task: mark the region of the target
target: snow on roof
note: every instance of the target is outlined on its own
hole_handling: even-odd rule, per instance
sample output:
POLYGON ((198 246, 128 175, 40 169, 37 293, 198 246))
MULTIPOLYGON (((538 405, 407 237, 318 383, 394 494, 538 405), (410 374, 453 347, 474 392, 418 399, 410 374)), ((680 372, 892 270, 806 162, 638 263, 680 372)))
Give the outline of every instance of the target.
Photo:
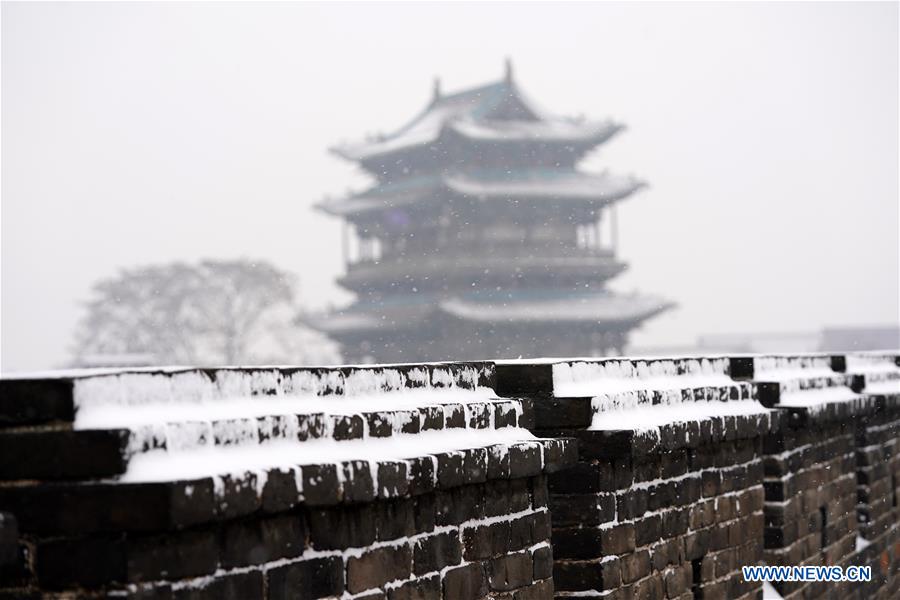
POLYGON ((568 294, 551 297, 526 300, 506 300, 478 301, 459 299, 446 300, 440 304, 440 308, 445 312, 458 318, 481 322, 525 321, 529 322, 560 321, 626 322, 643 320, 670 308, 673 304, 656 296, 624 295, 603 292, 599 293, 578 295, 568 294))
POLYGON ((497 120, 488 122, 463 119, 454 121, 447 126, 456 133, 470 139, 496 141, 540 141, 551 142, 555 141, 601 143, 607 140, 615 134, 624 129, 623 125, 610 120, 600 121, 587 121, 571 119, 553 118, 548 120, 538 121, 510 120, 497 120))
MULTIPOLYGON (((420 302, 398 303, 380 303, 358 302, 344 309, 335 311, 327 314, 308 317, 304 320, 309 326, 325 333, 338 333, 362 331, 395 330, 414 327, 418 327, 421 322, 433 314, 436 309, 436 303, 429 301, 420 302)), ((428 300, 433 299, 429 295, 428 300)))
POLYGON ((460 194, 483 197, 540 196, 563 198, 604 200, 609 202, 626 197, 646 184, 632 176, 616 176, 605 173, 597 175, 575 172, 566 172, 554 176, 505 178, 501 179, 484 179, 458 175, 446 176, 443 180, 448 188, 460 194))
POLYGON ((579 322, 616 323, 640 321, 673 307, 673 303, 655 296, 619 295, 608 292, 588 294, 562 294, 553 291, 543 294, 524 293, 517 297, 475 294, 444 299, 432 296, 422 296, 422 302, 410 304, 381 304, 357 303, 343 310, 306 319, 306 323, 318 330, 332 334, 412 328, 418 327, 423 321, 441 313, 459 319, 477 322, 579 322))
POLYGON ((434 177, 418 178, 414 181, 396 184, 378 185, 361 193, 338 199, 327 199, 317 204, 317 208, 327 213, 340 216, 393 207, 403 206, 440 199, 440 195, 433 192, 442 188, 464 196, 470 196, 482 199, 534 197, 575 200, 587 200, 609 203, 626 197, 645 186, 645 182, 631 176, 622 176, 605 173, 595 175, 575 171, 563 172, 543 173, 539 176, 517 174, 513 176, 495 177, 476 176, 466 173, 452 173, 434 177))
POLYGON ((446 129, 452 130, 455 134, 474 140, 509 141, 542 140, 540 141, 597 144, 604 142, 623 127, 610 121, 588 122, 582 120, 552 117, 538 108, 520 92, 513 82, 505 80, 446 96, 435 98, 429 106, 409 123, 392 134, 358 143, 343 144, 332 148, 333 152, 349 160, 363 161, 402 150, 434 143, 446 129), (507 100, 518 103, 532 119, 490 119, 491 112, 507 100))

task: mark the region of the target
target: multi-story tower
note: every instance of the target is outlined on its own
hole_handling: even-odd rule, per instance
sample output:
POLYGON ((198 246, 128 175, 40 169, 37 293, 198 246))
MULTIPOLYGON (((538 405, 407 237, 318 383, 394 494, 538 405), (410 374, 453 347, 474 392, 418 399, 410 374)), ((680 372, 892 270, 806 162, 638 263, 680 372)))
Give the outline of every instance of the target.
POLYGON ((432 101, 422 113, 393 134, 333 148, 334 153, 359 165, 377 180, 371 189, 339 199, 326 199, 316 207, 345 220, 343 248, 347 272, 338 282, 358 295, 355 304, 309 322, 341 344, 345 360, 390 362, 530 356, 587 356, 621 352, 630 330, 672 305, 657 297, 615 294, 605 284, 627 267, 616 256, 615 205, 645 185, 635 178, 579 172, 576 167, 584 156, 624 128, 619 123, 554 117, 536 108, 514 83, 509 62, 503 81, 444 96, 436 82, 432 101))

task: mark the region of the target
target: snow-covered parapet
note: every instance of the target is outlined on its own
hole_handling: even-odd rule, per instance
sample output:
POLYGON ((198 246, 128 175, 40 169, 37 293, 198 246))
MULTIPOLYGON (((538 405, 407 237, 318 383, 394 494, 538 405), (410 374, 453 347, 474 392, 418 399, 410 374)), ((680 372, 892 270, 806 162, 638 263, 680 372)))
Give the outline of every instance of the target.
MULTIPOLYGON (((490 363, 429 364, 311 369, 286 368, 162 369, 69 372, 0 379, 0 521, 7 512, 15 516, 14 565, 9 569, 0 561, 0 596, 36 596, 45 592, 121 598, 217 598, 420 597, 456 598, 496 592, 550 598, 552 561, 545 475, 576 461, 573 440, 538 439, 529 430, 534 416, 527 400, 497 398, 492 388, 495 371, 490 363)), ((0 522, 0 539, 10 529, 0 522)))
MULTIPOLYGON (((735 380, 730 376, 728 358, 679 358, 675 359, 587 359, 556 361, 502 361, 497 363, 497 390, 502 395, 512 397, 522 395, 534 397, 537 428, 555 431, 581 430, 603 434, 576 434, 583 444, 593 440, 623 440, 631 451, 648 451, 659 447, 670 448, 694 445, 716 438, 750 437, 772 426, 773 413, 756 401, 755 387, 749 383, 735 380)), ((613 447, 620 442, 609 442, 613 447)))
POLYGON ((732 377, 753 382, 758 389, 759 400, 765 405, 821 418, 840 418, 861 410, 872 408, 871 398, 862 392, 864 381, 862 377, 847 370, 848 358, 842 355, 811 354, 807 355, 773 355, 739 356, 730 359, 732 377))
POLYGON ((853 375, 861 376, 863 389, 866 394, 890 396, 900 396, 900 352, 861 352, 846 354, 846 373, 853 375))
POLYGON ((82 371, 2 380, 3 398, 0 408, 0 448, 2 479, 87 479, 93 484, 112 485, 191 482, 182 489, 198 491, 210 486, 215 512, 232 514, 237 502, 231 496, 245 494, 250 507, 257 507, 278 488, 282 504, 352 502, 407 495, 412 488, 459 485, 473 478, 509 477, 510 457, 526 456, 537 473, 560 465, 566 446, 564 442, 537 439, 527 428, 531 413, 524 401, 496 398, 492 388, 494 367, 486 362, 319 369, 276 368, 170 369, 119 371, 82 371))

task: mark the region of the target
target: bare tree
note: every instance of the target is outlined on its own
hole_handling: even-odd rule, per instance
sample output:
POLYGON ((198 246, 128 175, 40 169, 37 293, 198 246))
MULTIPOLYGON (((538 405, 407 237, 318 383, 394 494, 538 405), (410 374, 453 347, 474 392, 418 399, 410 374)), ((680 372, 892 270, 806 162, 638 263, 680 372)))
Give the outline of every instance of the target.
POLYGON ((195 265, 182 263, 138 267, 121 271, 117 276, 98 282, 93 288, 75 343, 75 356, 106 355, 145 355, 155 364, 228 364, 270 362, 302 362, 312 360, 327 362, 330 358, 326 346, 311 354, 298 349, 298 344, 289 342, 294 338, 310 335, 296 326, 295 283, 292 276, 266 262, 245 260, 217 261, 209 260, 195 265))

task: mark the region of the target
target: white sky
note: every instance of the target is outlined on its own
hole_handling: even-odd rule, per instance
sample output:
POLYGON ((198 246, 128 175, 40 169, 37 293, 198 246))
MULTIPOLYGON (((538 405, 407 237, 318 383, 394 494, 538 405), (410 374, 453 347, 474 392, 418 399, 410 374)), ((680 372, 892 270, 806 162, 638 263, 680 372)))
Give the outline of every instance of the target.
POLYGON ((130 265, 207 257, 260 257, 299 274, 303 303, 316 308, 350 299, 332 283, 341 270, 339 222, 310 209, 320 197, 367 184, 353 166, 325 152, 334 142, 400 126, 428 102, 435 74, 446 92, 500 78, 504 56, 513 57, 517 82, 541 105, 557 113, 617 118, 630 127, 584 163, 584 168, 637 174, 652 186, 619 207, 620 253, 632 266, 612 287, 661 294, 681 303, 678 310, 649 322, 632 339, 636 345, 688 344, 699 334, 814 330, 826 326, 898 322, 898 16, 897 3, 810 3, 477 4, 3 3, 2 20, 2 370, 42 368, 64 364, 80 309, 92 282, 130 265))

